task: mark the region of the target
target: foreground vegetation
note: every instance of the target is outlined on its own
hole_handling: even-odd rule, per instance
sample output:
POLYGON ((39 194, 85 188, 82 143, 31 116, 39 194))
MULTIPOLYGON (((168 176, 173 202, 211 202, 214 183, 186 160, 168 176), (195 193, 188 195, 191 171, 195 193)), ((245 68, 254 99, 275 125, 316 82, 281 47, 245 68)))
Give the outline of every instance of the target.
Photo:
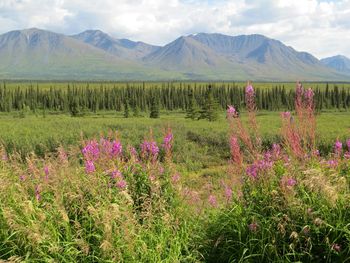
MULTIPOLYGON (((49 134, 54 136, 71 131, 72 136, 62 148, 52 144, 55 151, 43 151, 42 156, 24 154, 25 160, 12 149, 10 155, 3 148, 0 173, 0 259, 16 261, 43 262, 51 261, 68 262, 293 262, 346 262, 350 260, 350 201, 350 140, 346 136, 347 126, 328 125, 332 122, 341 125, 337 118, 344 119, 345 113, 320 114, 318 122, 321 132, 316 133, 316 118, 314 114, 314 93, 298 85, 296 90, 295 111, 278 114, 256 114, 255 90, 249 84, 245 90, 246 111, 239 114, 234 106, 228 107, 226 119, 214 122, 184 120, 183 113, 159 119, 139 122, 121 118, 88 116, 76 118, 59 115, 48 120, 32 116, 22 118, 29 128, 29 139, 36 129, 44 132, 37 137, 44 138, 49 134), (194 176, 190 169, 197 158, 201 161, 202 174, 194 176), (327 150, 321 150, 322 138, 328 138, 327 150), (100 135, 95 133, 97 126, 105 133, 100 135), (82 137, 76 137, 79 129, 86 134, 82 137), (265 143, 267 134, 271 135, 271 143, 265 143), (147 133, 145 129, 151 125, 154 131, 147 133), (106 130, 120 130, 118 134, 106 130)), ((8 148, 11 136, 9 132, 2 138, 8 148)), ((11 125, 16 137, 21 132, 4 120, 0 125, 11 125)))

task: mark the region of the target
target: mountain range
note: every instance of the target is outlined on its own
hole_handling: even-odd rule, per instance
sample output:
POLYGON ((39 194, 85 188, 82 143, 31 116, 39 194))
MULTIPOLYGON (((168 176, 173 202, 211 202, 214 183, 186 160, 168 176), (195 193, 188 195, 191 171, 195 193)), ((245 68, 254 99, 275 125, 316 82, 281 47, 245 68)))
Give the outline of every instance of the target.
POLYGON ((319 81, 350 81, 350 59, 340 55, 320 60, 308 53, 297 51, 277 40, 259 34, 232 36, 214 33, 212 34, 202 33, 179 37, 167 45, 161 46, 152 45, 142 42, 137 42, 126 39, 117 39, 99 30, 88 30, 78 34, 69 36, 35 28, 16 30, 0 35, 0 79, 86 80, 235 80, 290 81, 300 80, 319 81))

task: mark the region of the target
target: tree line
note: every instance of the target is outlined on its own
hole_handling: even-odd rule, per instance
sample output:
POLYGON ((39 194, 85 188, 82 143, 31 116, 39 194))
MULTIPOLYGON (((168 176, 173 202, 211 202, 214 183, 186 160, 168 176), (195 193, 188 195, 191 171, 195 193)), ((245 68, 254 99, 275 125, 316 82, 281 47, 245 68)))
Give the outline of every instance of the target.
MULTIPOLYGON (((158 109, 171 111, 176 110, 187 111, 187 115, 191 117, 195 112, 200 113, 201 109, 214 106, 218 109, 226 109, 228 105, 233 105, 239 110, 245 108, 245 87, 232 83, 213 84, 209 83, 175 84, 171 83, 153 84, 146 85, 142 83, 136 84, 103 84, 99 86, 86 84, 69 84, 65 87, 42 87, 38 84, 24 84, 14 87, 9 87, 3 82, 0 86, 0 112, 7 112, 16 111, 27 109, 34 111, 40 110, 70 112, 74 115, 84 111, 98 112, 111 110, 118 111, 123 111, 127 118, 132 110, 134 116, 141 112, 153 112, 156 117, 158 109), (212 106, 208 105, 208 96, 212 106)), ((295 91, 282 85, 276 85, 269 88, 263 88, 255 87, 256 99, 256 105, 258 109, 271 111, 282 110, 294 110, 295 91)), ((346 109, 350 107, 350 88, 326 85, 322 88, 317 87, 313 89, 315 94, 314 98, 316 110, 329 109, 346 109)))

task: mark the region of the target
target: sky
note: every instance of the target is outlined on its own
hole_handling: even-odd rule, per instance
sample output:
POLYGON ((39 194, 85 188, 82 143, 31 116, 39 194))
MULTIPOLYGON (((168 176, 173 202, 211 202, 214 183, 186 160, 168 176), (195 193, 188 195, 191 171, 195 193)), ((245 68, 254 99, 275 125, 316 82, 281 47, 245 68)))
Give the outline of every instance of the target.
POLYGON ((66 34, 75 34, 88 29, 99 29, 116 38, 125 38, 141 41, 152 44, 161 45, 167 44, 182 35, 187 35, 201 32, 210 33, 221 33, 229 35, 252 34, 261 34, 277 39, 299 51, 307 51, 319 58, 340 54, 350 57, 350 0, 262 0, 258 1, 250 0, 92 0, 0 0, 0 34, 8 31, 34 27, 66 34))

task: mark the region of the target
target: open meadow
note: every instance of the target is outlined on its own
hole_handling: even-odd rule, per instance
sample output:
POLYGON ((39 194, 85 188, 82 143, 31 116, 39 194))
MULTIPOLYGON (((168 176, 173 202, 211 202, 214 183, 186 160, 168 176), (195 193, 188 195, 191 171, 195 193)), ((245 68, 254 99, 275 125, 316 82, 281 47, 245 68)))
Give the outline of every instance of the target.
POLYGON ((0 87, 0 261, 24 262, 350 262, 350 110, 350 83, 307 83, 303 85, 292 83, 209 83, 163 82, 118 83, 4 82, 0 87))

